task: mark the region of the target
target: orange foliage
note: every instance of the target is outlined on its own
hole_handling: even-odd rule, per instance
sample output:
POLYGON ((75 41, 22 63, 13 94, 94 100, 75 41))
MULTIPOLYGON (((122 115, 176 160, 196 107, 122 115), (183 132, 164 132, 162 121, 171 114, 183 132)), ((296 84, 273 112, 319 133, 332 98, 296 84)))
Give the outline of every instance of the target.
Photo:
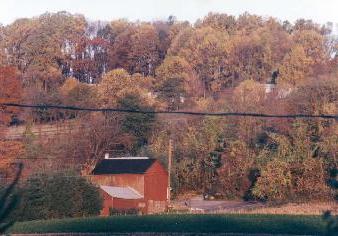
MULTIPOLYGON (((7 67, 0 67, 0 103, 15 103, 19 101, 20 101, 22 93, 22 88, 19 80, 18 79, 18 75, 16 70, 14 67, 10 67, 6 66, 7 67)), ((0 105, 0 124, 9 124, 12 118, 14 117, 18 114, 19 110, 15 108, 1 107, 0 105)))
POLYGON ((0 141, 0 172, 2 172, 2 170, 6 170, 10 165, 12 163, 19 157, 23 155, 24 151, 24 146, 22 142, 16 141, 0 141))

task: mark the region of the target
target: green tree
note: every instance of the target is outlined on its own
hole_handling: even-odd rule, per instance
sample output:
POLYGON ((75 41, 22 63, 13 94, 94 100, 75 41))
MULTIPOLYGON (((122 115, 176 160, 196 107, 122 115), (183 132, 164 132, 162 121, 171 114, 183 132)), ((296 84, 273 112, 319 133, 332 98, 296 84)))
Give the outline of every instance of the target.
MULTIPOLYGON (((131 113, 127 113, 122 119, 121 129, 125 132, 133 135, 136 139, 135 147, 134 148, 134 153, 141 147, 148 143, 148 138, 152 129, 153 124, 155 120, 155 114, 131 113)), ((130 94, 129 94, 124 97, 118 100, 118 107, 122 109, 129 110, 134 110, 139 111, 137 110, 150 111, 154 111, 153 108, 145 104, 142 104, 142 101, 139 96, 130 94)))
POLYGON ((209 156, 208 156, 201 161, 202 171, 204 175, 203 180, 204 178, 204 193, 215 193, 219 184, 219 178, 217 170, 222 166, 222 155, 225 149, 224 148, 224 137, 220 135, 217 139, 217 145, 215 149, 209 153, 209 156))
POLYGON ((210 183, 203 177, 207 177, 204 174, 205 169, 202 168, 202 161, 210 158, 210 153, 216 149, 218 144, 218 139, 223 131, 222 120, 217 118, 195 119, 184 118, 174 122, 170 122, 158 120, 158 123, 155 127, 150 138, 149 149, 153 156, 163 160, 166 162, 167 158, 166 154, 168 149, 168 142, 169 138, 172 138, 174 143, 173 158, 173 191, 177 193, 188 191, 195 191, 201 193, 203 193, 205 183, 210 183))
POLYGON ((8 186, 1 190, 0 195, 0 233, 3 233, 10 227, 14 224, 14 221, 9 219, 9 216, 13 211, 17 205, 19 201, 19 195, 15 192, 15 188, 18 182, 22 172, 23 166, 21 162, 18 167, 18 169, 15 176, 13 180, 8 186))
MULTIPOLYGON (((327 230, 326 235, 330 235, 328 236, 334 235, 338 230, 338 216, 336 215, 332 215, 330 211, 328 211, 323 214, 323 218, 327 221, 327 230)), ((335 191, 335 200, 337 203, 338 199, 338 169, 336 168, 334 169, 333 169, 330 175, 331 178, 329 182, 330 187, 335 191)))
POLYGON ((260 174, 252 191, 253 195, 260 199, 271 201, 288 201, 295 200, 304 201, 326 199, 330 199, 330 193, 326 183, 327 179, 327 174, 325 170, 328 166, 324 161, 330 156, 324 153, 325 158, 321 158, 323 154, 319 154, 317 148, 311 140, 311 135, 308 134, 307 126, 303 124, 295 124, 289 137, 284 135, 269 133, 270 144, 266 144, 266 147, 260 151, 255 161, 257 166, 260 170, 260 174))

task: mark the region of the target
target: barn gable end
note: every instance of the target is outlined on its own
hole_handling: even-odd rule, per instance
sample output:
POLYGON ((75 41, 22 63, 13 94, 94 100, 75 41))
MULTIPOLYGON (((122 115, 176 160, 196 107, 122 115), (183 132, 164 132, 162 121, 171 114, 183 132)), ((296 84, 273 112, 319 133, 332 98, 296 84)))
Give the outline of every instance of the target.
POLYGON ((100 186, 104 199, 104 209, 101 211, 102 215, 109 215, 109 208, 122 209, 136 208, 145 214, 152 213, 159 213, 165 211, 167 207, 167 202, 168 174, 165 168, 155 159, 144 157, 128 157, 124 158, 111 158, 101 160, 95 167, 90 178, 92 182, 100 186))

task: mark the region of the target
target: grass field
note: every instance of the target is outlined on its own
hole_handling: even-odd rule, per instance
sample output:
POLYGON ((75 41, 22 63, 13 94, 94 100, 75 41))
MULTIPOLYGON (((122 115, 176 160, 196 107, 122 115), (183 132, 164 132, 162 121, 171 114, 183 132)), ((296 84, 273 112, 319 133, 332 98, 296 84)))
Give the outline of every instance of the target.
POLYGON ((296 234, 301 235, 303 234, 320 235, 325 232, 325 222, 318 216, 298 216, 276 215, 228 215, 163 215, 141 216, 120 216, 104 218, 97 217, 41 221, 21 222, 14 225, 9 233, 44 233, 85 232, 89 233, 108 232, 118 232, 122 233, 139 232, 149 232, 158 233, 162 232, 193 233, 255 233, 278 234, 296 234))
POLYGON ((333 202, 319 202, 317 203, 289 203, 278 206, 273 206, 259 207, 251 209, 245 209, 236 211, 232 211, 231 213, 254 214, 265 214, 290 215, 319 215, 317 216, 323 215, 323 213, 329 210, 330 210, 332 214, 337 215, 338 215, 338 210, 337 203, 333 202))

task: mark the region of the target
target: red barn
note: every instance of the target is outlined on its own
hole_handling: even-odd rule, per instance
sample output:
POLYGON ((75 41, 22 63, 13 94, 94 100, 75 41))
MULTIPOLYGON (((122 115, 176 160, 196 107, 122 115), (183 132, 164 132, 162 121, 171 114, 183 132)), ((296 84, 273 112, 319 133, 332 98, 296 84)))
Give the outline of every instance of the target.
POLYGON ((136 209, 144 214, 148 214, 164 212, 167 208, 168 198, 168 174, 165 168, 157 160, 146 157, 126 157, 122 158, 106 158, 102 160, 97 164, 92 172, 91 180, 96 184, 98 184, 103 194, 104 205, 100 215, 109 216, 109 208, 119 210, 136 209))

